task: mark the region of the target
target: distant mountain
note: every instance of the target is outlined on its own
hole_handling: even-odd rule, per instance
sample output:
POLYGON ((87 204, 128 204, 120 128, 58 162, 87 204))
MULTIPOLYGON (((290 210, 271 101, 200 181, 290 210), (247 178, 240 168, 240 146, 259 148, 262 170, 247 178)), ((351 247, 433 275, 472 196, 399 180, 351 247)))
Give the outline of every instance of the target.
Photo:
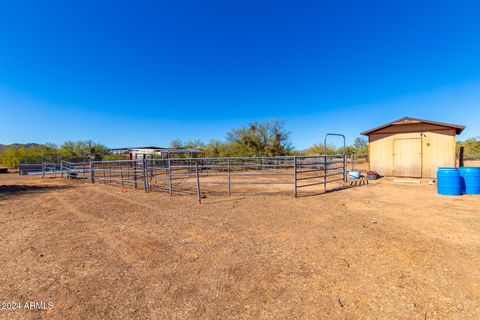
POLYGON ((10 146, 14 146, 19 147, 24 146, 25 148, 29 148, 37 146, 40 146, 40 144, 34 143, 29 143, 23 144, 15 143, 8 145, 0 144, 0 152, 4 151, 5 148, 10 146))

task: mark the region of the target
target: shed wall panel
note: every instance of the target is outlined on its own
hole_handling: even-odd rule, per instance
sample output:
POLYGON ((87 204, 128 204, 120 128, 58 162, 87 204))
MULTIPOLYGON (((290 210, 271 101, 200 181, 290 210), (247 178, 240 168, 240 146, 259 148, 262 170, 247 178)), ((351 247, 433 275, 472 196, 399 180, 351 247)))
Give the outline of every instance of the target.
POLYGON ((430 132, 425 132, 423 135, 422 147, 423 151, 423 163, 422 176, 432 178, 436 177, 436 172, 439 167, 455 167, 456 161, 455 153, 456 151, 456 137, 455 130, 451 129, 446 129, 446 130, 430 132))
MULTIPOLYGON (((432 178, 436 176, 437 168, 441 166, 455 166, 456 133, 454 129, 447 129, 443 128, 431 128, 433 131, 424 131, 403 133, 387 132, 382 132, 374 133, 369 135, 369 146, 370 170, 376 170, 379 174, 387 176, 396 176, 395 170, 394 141, 400 139, 410 139, 414 138, 421 139, 421 168, 415 170, 421 170, 421 177, 432 178)), ((413 154, 418 151, 413 151, 406 155, 399 156, 405 161, 410 157, 412 162, 412 168, 418 166, 418 158, 413 157, 413 154)), ((418 144, 410 146, 415 149, 418 149, 418 144)), ((422 126, 415 124, 420 129, 427 129, 422 126)), ((405 174, 398 174, 398 176, 405 176, 405 174)), ((412 176, 420 176, 420 174, 416 174, 412 176)), ((409 166, 405 162, 404 166, 409 166)))

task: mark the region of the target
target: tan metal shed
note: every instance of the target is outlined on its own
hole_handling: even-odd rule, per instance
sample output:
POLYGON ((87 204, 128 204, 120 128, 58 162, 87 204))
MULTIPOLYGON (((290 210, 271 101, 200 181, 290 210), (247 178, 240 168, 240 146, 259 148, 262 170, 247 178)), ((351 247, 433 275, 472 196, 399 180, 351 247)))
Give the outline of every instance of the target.
POLYGON ((369 156, 370 170, 376 170, 380 175, 389 176, 427 178, 432 178, 436 176, 437 167, 446 166, 454 167, 456 164, 456 135, 461 133, 466 127, 459 125, 406 117, 394 121, 361 133, 368 136, 369 144, 369 156))

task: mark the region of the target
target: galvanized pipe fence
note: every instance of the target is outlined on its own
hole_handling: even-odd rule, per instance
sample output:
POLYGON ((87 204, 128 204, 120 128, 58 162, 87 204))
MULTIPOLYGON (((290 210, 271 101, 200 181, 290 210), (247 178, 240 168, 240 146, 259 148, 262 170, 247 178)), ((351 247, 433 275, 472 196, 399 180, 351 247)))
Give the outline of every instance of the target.
POLYGON ((344 153, 336 155, 300 156, 260 157, 186 158, 154 159, 116 160, 111 161, 71 162, 63 160, 58 164, 46 163, 29 165, 26 169, 30 169, 43 176, 52 174, 71 179, 79 179, 93 183, 101 183, 107 185, 115 185, 127 188, 142 190, 146 192, 159 191, 167 192, 171 195, 175 193, 186 193, 190 194, 195 191, 199 202, 209 186, 224 185, 226 189, 216 188, 216 192, 224 192, 229 195, 235 190, 235 186, 258 185, 291 185, 292 192, 296 197, 299 190, 317 186, 323 187, 324 192, 334 188, 333 183, 340 183, 345 186, 347 179, 347 157, 344 153))
MULTIPOLYGON (((34 170, 41 170, 42 176, 49 174, 59 174, 70 179, 84 179, 94 183, 101 183, 107 185, 117 185, 123 188, 142 189, 146 192, 157 191, 165 191, 171 195, 175 192, 191 191, 193 184, 199 203, 202 198, 202 190, 212 185, 224 185, 226 194, 231 195, 234 185, 291 185, 295 198, 300 189, 318 186, 323 186, 324 193, 333 188, 335 183, 341 183, 345 187, 347 180, 347 156, 345 152, 345 137, 340 134, 328 133, 324 140, 324 150, 327 150, 327 137, 341 137, 343 141, 343 153, 331 155, 259 157, 233 157, 199 158, 136 159, 126 160, 69 162, 62 159, 59 164, 51 163, 44 163, 37 165, 31 165, 34 170)), ((353 169, 353 155, 351 161, 353 169)))
POLYGON ((57 163, 43 162, 44 163, 30 164, 19 164, 18 169, 18 173, 21 175, 32 175, 30 174, 42 175, 43 178, 47 175, 51 175, 56 176, 57 174, 61 174, 61 165, 57 163))
POLYGON ((60 163, 60 171, 61 177, 65 176, 70 179, 89 179, 91 175, 90 168, 90 164, 91 162, 84 161, 80 162, 71 162, 63 160, 60 163))
POLYGON ((87 164, 71 164, 65 165, 71 177, 88 179, 93 183, 101 183, 107 185, 117 185, 123 188, 143 189, 145 192, 162 191, 172 194, 177 191, 183 191, 193 184, 199 201, 201 201, 203 188, 212 185, 225 185, 225 192, 230 195, 234 185, 292 185, 292 191, 295 197, 299 189, 323 185, 323 191, 327 192, 333 182, 341 182, 344 187, 347 181, 346 164, 347 159, 345 154, 339 155, 301 156, 267 157, 196 158, 144 159, 104 161, 94 161, 87 164))

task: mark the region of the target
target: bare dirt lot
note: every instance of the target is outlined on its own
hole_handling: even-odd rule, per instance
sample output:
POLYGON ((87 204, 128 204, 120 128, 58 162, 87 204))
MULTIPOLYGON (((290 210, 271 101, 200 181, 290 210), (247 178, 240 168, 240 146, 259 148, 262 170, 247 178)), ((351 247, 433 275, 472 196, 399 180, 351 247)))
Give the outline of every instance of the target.
POLYGON ((385 178, 367 185, 315 196, 294 199, 290 194, 240 194, 207 196, 200 206, 192 195, 170 197, 165 193, 122 192, 120 188, 9 174, 0 176, 0 302, 49 301, 54 307, 47 310, 0 310, 0 319, 242 319, 249 318, 272 319, 480 319, 480 196, 444 197, 436 194, 434 184, 402 185, 385 178))

